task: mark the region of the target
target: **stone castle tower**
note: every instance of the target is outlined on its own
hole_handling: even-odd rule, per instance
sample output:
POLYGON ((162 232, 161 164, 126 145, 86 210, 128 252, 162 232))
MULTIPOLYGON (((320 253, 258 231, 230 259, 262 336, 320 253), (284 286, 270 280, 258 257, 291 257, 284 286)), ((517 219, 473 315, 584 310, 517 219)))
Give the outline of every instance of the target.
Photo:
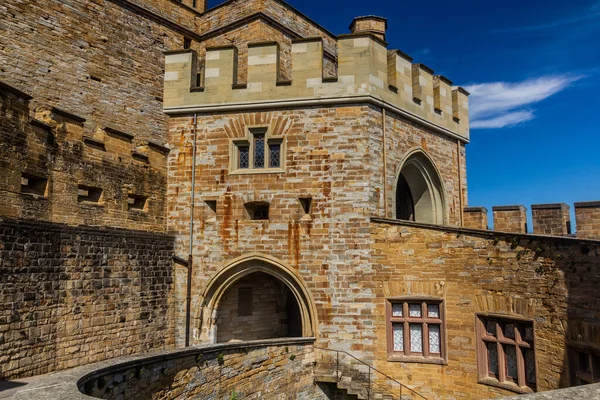
POLYGON ((328 366, 328 350, 344 350, 429 398, 484 398, 552 389, 587 382, 576 361, 581 356, 596 363, 600 309, 593 300, 598 281, 599 203, 576 203, 578 238, 570 235, 570 216, 566 204, 533 206, 534 235, 528 234, 523 206, 494 207, 495 232, 487 229, 487 209, 467 206, 466 151, 469 140, 468 92, 386 42, 387 19, 376 16, 355 17, 349 33, 336 36, 281 0, 231 0, 209 10, 202 0, 51 0, 48 6, 7 0, 0 23, 1 97, 0 196, 0 378, 28 376, 156 349, 290 337, 314 338, 317 364, 328 366))

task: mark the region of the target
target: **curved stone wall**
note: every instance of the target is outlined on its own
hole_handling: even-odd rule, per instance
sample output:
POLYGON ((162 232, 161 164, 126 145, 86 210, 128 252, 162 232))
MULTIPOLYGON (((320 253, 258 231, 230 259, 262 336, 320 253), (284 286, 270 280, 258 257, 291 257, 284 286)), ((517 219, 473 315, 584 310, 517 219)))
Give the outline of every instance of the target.
POLYGON ((115 359, 49 375, 15 394, 14 399, 60 399, 79 400, 96 398, 111 399, 166 399, 207 398, 272 398, 282 393, 296 393, 296 398, 315 399, 326 398, 313 382, 314 354, 314 338, 296 339, 280 339, 211 345, 115 359))

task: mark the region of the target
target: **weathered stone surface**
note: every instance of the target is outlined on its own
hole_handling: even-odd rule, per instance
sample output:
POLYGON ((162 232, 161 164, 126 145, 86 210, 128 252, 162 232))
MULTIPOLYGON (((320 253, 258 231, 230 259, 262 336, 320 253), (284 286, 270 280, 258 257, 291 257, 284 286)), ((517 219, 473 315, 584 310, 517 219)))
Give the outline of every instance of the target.
POLYGON ((34 375, 72 367, 122 355, 133 354, 153 349, 169 348, 173 346, 172 283, 172 258, 173 240, 170 236, 125 230, 88 228, 38 222, 27 222, 0 218, 0 331, 4 339, 0 344, 0 376, 4 379, 34 375))

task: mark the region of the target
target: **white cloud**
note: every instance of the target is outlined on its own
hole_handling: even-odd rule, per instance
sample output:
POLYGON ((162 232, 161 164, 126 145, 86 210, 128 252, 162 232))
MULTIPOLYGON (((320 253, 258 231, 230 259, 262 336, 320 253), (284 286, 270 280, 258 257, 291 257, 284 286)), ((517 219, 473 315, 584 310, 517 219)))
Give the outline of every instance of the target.
POLYGON ((471 122, 470 127, 473 129, 485 129, 502 128, 508 126, 513 126, 523 122, 529 121, 535 117, 532 111, 516 111, 514 112, 509 112, 505 114, 499 116, 486 119, 481 119, 471 122))
POLYGON ((523 107, 539 102, 569 87, 572 83, 582 78, 581 76, 559 75, 557 76, 545 76, 516 83, 502 82, 492 82, 470 85, 465 88, 472 94, 469 99, 470 109, 471 127, 475 129, 480 128, 499 128, 516 125, 534 118, 534 112, 523 107))

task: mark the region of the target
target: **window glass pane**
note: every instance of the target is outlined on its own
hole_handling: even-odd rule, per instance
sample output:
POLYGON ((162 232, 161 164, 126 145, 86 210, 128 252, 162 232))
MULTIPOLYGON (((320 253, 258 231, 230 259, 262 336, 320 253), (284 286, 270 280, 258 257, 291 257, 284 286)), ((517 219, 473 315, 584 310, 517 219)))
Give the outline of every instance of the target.
POLYGON ((392 316, 395 317, 402 317, 403 315, 403 304, 401 303, 396 303, 392 304, 392 316))
POLYGON ((532 326, 526 326, 524 327, 524 331, 523 333, 523 329, 521 334, 523 339, 527 341, 534 341, 533 328, 532 326))
POLYGON ((274 144, 269 144, 269 167, 272 168, 279 168, 281 164, 280 161, 281 145, 278 143, 274 144))
POLYGON ((429 348, 430 353, 440 353, 440 326, 438 325, 429 325, 429 344, 430 350, 429 348))
POLYGON ((240 169, 245 168, 249 168, 249 147, 247 146, 240 146, 238 147, 239 151, 238 157, 239 161, 239 165, 238 166, 240 169))
POLYGON ((505 352, 506 364, 506 371, 507 377, 511 378, 516 380, 518 378, 517 367, 517 363, 516 346, 506 345, 504 348, 505 352))
POLYGON ((439 305, 435 304, 431 304, 429 305, 428 306, 428 317, 433 318, 440 318, 439 305))
POLYGON ((503 334, 506 338, 515 339, 515 324, 513 323, 505 323, 507 324, 502 324, 503 326, 503 334))
POLYGON ((411 352, 417 352, 419 353, 423 351, 422 342, 422 324, 410 324, 410 346, 411 352))
POLYGON ((265 142, 264 144, 265 139, 264 135, 254 135, 254 168, 264 168, 265 164, 265 142))
POLYGON ((535 384, 536 382, 535 369, 535 362, 534 351, 531 349, 526 349, 525 352, 525 361, 526 375, 526 379, 527 383, 535 384))
POLYGON ((404 349, 404 329, 403 324, 393 324, 393 346, 394 351, 403 351, 404 349))
POLYGON ((487 343, 488 355, 488 364, 489 372, 491 375, 498 376, 498 359, 497 344, 495 343, 487 343))
POLYGON ((492 336, 496 336, 496 321, 491 320, 487 320, 486 323, 486 330, 487 334, 492 336))
POLYGON ((409 307, 409 316, 412 317, 421 317, 421 304, 410 304, 409 307))

